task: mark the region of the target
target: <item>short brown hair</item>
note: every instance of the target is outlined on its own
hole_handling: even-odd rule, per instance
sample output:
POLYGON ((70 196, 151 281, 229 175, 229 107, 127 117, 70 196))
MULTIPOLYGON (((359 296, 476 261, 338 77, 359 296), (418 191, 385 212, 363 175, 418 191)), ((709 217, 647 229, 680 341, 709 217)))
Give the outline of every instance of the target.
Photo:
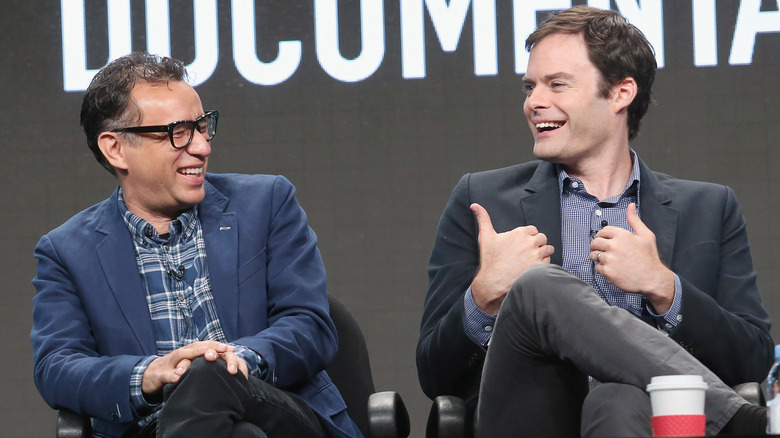
POLYGON ((95 75, 86 91, 81 108, 81 124, 86 134, 88 146, 99 163, 115 176, 117 171, 111 166, 98 147, 98 138, 101 133, 122 127, 141 118, 140 111, 130 98, 131 92, 138 81, 157 83, 186 80, 187 74, 183 63, 178 60, 142 52, 134 52, 116 59, 104 67, 95 75))
POLYGON ((577 6, 549 15, 526 40, 526 50, 530 52, 534 45, 545 37, 555 34, 582 34, 587 47, 589 58, 602 75, 600 90, 602 97, 608 97, 612 87, 624 79, 630 77, 636 81, 638 90, 637 95, 628 108, 629 139, 635 138, 638 132, 641 118, 645 115, 651 100, 651 91, 657 68, 654 50, 642 32, 617 12, 584 6, 577 6))

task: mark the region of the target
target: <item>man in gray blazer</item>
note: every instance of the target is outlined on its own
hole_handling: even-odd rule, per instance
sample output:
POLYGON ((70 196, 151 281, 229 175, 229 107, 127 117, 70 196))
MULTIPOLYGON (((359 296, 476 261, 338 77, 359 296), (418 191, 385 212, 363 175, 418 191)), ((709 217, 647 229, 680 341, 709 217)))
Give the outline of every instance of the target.
POLYGON ((441 218, 429 266, 429 284, 417 353, 418 373, 427 396, 449 394, 464 397, 471 409, 476 409, 475 431, 478 436, 514 436, 520 431, 532 431, 537 436, 650 436, 650 404, 644 389, 654 375, 702 374, 709 385, 707 393, 707 434, 764 433, 766 411, 750 406, 730 389, 730 384, 763 380, 773 359, 770 320, 760 300, 742 212, 730 188, 713 184, 680 180, 651 171, 629 146, 648 107, 656 66, 653 50, 641 32, 615 12, 578 6, 549 17, 525 42, 531 56, 523 84, 527 95, 523 109, 535 140, 534 153, 539 161, 464 176, 455 188, 441 218), (588 376, 604 383, 589 391, 588 376))

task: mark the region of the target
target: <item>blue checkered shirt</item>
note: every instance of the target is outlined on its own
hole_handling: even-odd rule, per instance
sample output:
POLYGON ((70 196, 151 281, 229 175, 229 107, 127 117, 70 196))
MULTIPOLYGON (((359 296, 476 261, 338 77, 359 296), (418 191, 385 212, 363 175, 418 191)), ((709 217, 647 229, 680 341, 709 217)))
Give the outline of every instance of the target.
MULTIPOLYGON (((138 415, 144 418, 142 424, 148 422, 162 405, 147 403, 142 394, 142 377, 148 365, 155 359, 194 342, 202 340, 211 340, 226 343, 226 338, 221 326, 214 301, 206 261, 205 244, 199 219, 197 206, 183 213, 169 225, 169 233, 161 236, 153 226, 127 209, 120 188, 119 193, 119 207, 134 243, 138 270, 142 278, 156 342, 157 355, 144 358, 134 368, 131 374, 130 387, 131 401, 138 415)), ((246 361, 250 370, 257 371, 259 358, 256 354, 244 347, 235 345, 237 353, 246 361)))
MULTIPOLYGON (((671 308, 663 315, 658 315, 642 295, 623 291, 610 283, 595 270, 595 264, 589 259, 590 243, 594 235, 605 226, 616 226, 632 231, 627 222, 626 210, 629 203, 636 203, 639 212, 640 172, 635 154, 632 150, 633 170, 622 194, 601 201, 589 194, 581 180, 571 177, 558 165, 559 187, 561 191, 561 209, 562 251, 563 267, 582 280, 590 284, 608 304, 620 307, 641 318, 645 308, 652 321, 663 331, 667 331, 675 327, 681 319, 681 301, 682 289, 679 277, 675 274, 675 294, 671 308)), ((464 297, 464 327, 468 335, 482 345, 487 345, 497 316, 487 314, 477 307, 469 286, 464 297)))

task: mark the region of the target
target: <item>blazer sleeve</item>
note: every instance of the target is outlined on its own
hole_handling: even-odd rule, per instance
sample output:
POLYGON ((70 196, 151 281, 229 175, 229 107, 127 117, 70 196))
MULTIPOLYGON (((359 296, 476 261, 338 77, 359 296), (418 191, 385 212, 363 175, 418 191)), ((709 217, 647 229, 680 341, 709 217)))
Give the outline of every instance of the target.
MULTIPOLYGON (((326 274, 314 231, 309 227, 306 214, 296 199, 293 185, 285 177, 277 176, 274 180, 270 203, 258 207, 257 211, 246 211, 264 216, 268 222, 265 250, 254 258, 262 260, 265 265, 265 285, 253 285, 251 280, 244 281, 240 286, 240 293, 259 294, 264 287, 266 291, 268 326, 256 333, 233 340, 236 344, 245 346, 257 352, 266 362, 268 367, 265 379, 278 386, 286 387, 306 381, 329 365, 335 356, 338 342, 335 326, 329 316, 326 289, 326 274)), ((247 224, 241 224, 241 229, 248 233, 262 232, 263 227, 253 230, 243 230, 253 223, 258 223, 257 219, 248 218, 247 224)))
POLYGON ((773 360, 773 343, 770 333, 771 321, 762 303, 756 280, 757 273, 753 266, 744 216, 732 190, 724 186, 719 186, 717 203, 709 199, 709 207, 689 208, 679 222, 688 229, 679 232, 691 235, 707 230, 717 230, 674 256, 673 269, 680 276, 682 284, 682 321, 669 335, 715 373, 729 386, 751 381, 760 382, 765 378, 773 360), (701 214, 702 211, 713 211, 712 205, 721 205, 720 214, 701 214))
POLYGON ((455 187, 441 217, 428 267, 429 285, 425 302, 416 354, 418 375, 423 391, 431 398, 441 395, 456 395, 467 399, 476 397, 486 350, 466 335, 463 325, 463 295, 471 283, 479 265, 476 222, 470 209, 469 183, 470 175, 464 175, 455 187))
POLYGON ((34 253, 38 260, 37 274, 33 281, 37 291, 34 301, 31 336, 34 358, 34 381, 44 400, 53 408, 68 408, 101 420, 117 423, 131 422, 138 419, 138 415, 132 412, 130 397, 130 375, 133 368, 144 357, 131 355, 100 355, 90 322, 75 284, 65 263, 61 259, 53 242, 48 235, 41 237, 34 253))

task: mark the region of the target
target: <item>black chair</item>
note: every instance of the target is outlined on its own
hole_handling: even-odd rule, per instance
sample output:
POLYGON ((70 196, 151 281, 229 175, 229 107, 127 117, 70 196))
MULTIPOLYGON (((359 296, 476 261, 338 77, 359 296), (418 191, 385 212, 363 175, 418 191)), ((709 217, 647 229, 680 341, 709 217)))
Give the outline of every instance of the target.
POLYGON ((365 436, 372 438, 406 438, 410 432, 410 423, 407 410, 399 394, 394 391, 375 392, 369 357, 363 333, 354 317, 339 299, 329 295, 330 314, 339 335, 339 351, 334 361, 327 369, 328 374, 339 389, 347 405, 348 412, 365 436))
MULTIPOLYGON (((434 399, 429 415, 426 430, 426 438, 469 438, 473 437, 472 421, 462 398, 449 395, 442 395, 434 399)), ((738 384, 733 388, 737 393, 751 404, 761 406, 766 406, 765 398, 759 383, 753 382, 738 384)))
MULTIPOLYGON (((368 353, 363 333, 350 311, 337 299, 329 294, 330 313, 339 335, 339 350, 335 359, 327 371, 332 380, 339 389, 347 405, 347 412, 365 436, 371 438, 407 438, 410 432, 410 425, 408 413, 403 401, 398 393, 394 391, 375 392, 368 353)), ((91 425, 89 419, 68 410, 60 410, 57 419, 56 438, 85 438, 91 436, 91 425)))

